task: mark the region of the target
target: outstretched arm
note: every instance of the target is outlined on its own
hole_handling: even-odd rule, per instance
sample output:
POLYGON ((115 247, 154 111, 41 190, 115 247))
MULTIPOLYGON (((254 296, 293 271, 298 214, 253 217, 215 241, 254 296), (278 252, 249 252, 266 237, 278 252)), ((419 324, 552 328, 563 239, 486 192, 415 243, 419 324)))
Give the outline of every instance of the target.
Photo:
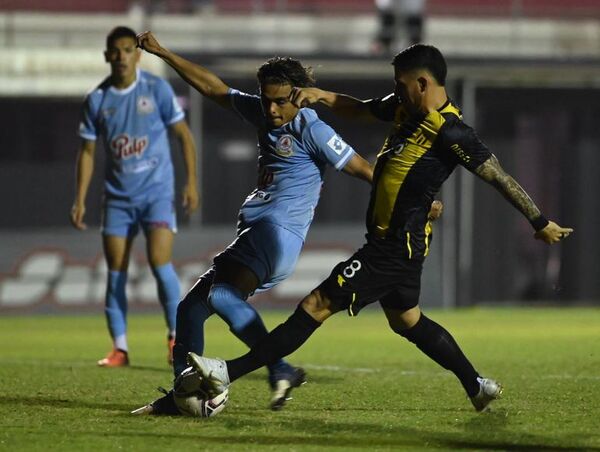
POLYGON ((227 95, 229 87, 216 75, 207 69, 189 61, 161 46, 150 30, 137 35, 138 46, 146 51, 159 57, 168 64, 189 84, 205 96, 209 98, 226 108, 231 108, 227 95))
POLYGON ((372 121, 376 119, 373 115, 367 102, 347 95, 324 90, 317 88, 293 88, 291 95, 291 102, 299 108, 306 107, 313 104, 318 103, 322 104, 328 107, 336 114, 342 117, 372 121))
POLYGON ((535 238, 543 241, 549 244, 555 243, 568 236, 574 230, 570 228, 564 228, 553 222, 545 219, 538 208, 533 201, 521 186, 508 174, 504 171, 496 157, 492 153, 492 156, 474 170, 479 177, 493 186, 517 209, 527 218, 536 230, 535 238))
POLYGON ((73 226, 80 230, 84 230, 88 227, 83 221, 85 213, 85 202, 94 169, 95 141, 83 140, 78 154, 76 166, 76 191, 75 198, 70 215, 71 222, 73 226))

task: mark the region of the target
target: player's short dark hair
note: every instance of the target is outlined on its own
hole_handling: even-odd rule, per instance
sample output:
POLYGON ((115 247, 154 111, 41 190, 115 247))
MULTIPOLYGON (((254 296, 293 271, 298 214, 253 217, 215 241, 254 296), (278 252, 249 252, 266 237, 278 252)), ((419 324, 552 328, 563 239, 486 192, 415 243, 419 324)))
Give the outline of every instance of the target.
POLYGON ((273 57, 268 60, 258 69, 257 74, 258 81, 260 85, 271 84, 288 84, 294 87, 310 87, 315 86, 316 82, 313 76, 312 68, 302 66, 299 60, 289 57, 273 57))
POLYGON ((434 46, 422 44, 415 44, 399 52, 393 59, 392 64, 397 70, 404 71, 408 71, 418 69, 427 69, 435 79, 441 86, 445 86, 447 72, 447 68, 445 60, 441 52, 434 46))
POLYGON ((110 49, 113 45, 116 40, 125 37, 129 37, 136 41, 136 32, 132 29, 128 27, 124 26, 117 26, 111 30, 107 36, 106 41, 106 49, 110 49))

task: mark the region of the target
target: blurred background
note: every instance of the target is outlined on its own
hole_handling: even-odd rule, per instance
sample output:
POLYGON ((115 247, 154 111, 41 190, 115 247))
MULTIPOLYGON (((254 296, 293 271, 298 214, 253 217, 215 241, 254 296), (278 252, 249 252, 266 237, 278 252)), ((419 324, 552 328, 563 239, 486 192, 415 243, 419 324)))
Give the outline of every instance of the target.
MULTIPOLYGON (((426 42, 441 48, 449 64, 448 92, 463 109, 465 122, 474 126, 505 167, 532 196, 547 217, 576 230, 563 244, 549 247, 533 239, 531 225, 494 190, 461 168, 448 180, 439 196, 446 210, 434 228, 433 250, 428 258, 423 281, 422 305, 438 307, 502 304, 600 305, 599 241, 594 238, 600 224, 597 196, 600 184, 600 0, 174 0, 152 1, 0 0, 0 190, 3 208, 0 217, 0 304, 1 313, 102 311, 106 275, 99 230, 103 154, 100 147, 87 204, 88 232, 72 230, 68 217, 73 199, 78 118, 83 97, 110 73, 103 57, 106 35, 115 25, 127 25, 138 31, 153 30, 163 45, 215 71, 229 86, 256 93, 255 69, 272 55, 291 55, 312 66, 321 87, 365 98, 383 96, 393 90, 391 56, 412 42, 426 42)), ((145 53, 141 66, 169 80, 180 98, 198 146, 202 208, 189 219, 179 212, 179 229, 174 248, 174 261, 185 291, 206 268, 214 255, 234 238, 237 209, 256 181, 256 141, 253 129, 194 92, 158 59, 145 53)), ((261 305, 289 307, 327 275, 332 266, 362 243, 369 188, 331 171, 303 255, 293 278, 256 300, 261 305)), ((372 162, 387 133, 387 124, 365 125, 343 121, 316 107, 320 114, 358 151, 372 162)), ((158 310, 155 283, 145 263, 143 240, 139 236, 130 270, 128 291, 132 308, 139 310, 158 310)), ((178 147, 173 143, 179 194, 184 168, 178 147)))

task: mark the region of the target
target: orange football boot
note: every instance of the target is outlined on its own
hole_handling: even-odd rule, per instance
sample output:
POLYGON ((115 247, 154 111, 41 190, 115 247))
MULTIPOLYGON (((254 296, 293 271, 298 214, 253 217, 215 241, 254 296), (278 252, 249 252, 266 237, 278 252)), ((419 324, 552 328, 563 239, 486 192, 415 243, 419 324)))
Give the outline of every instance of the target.
POLYGON ((175 339, 173 338, 168 338, 167 344, 168 348, 168 356, 167 358, 168 364, 172 366, 174 361, 173 356, 173 348, 175 344, 175 339))
POLYGON ((106 357, 102 359, 97 362, 98 366, 105 367, 123 367, 129 365, 128 352, 118 349, 113 349, 106 357))

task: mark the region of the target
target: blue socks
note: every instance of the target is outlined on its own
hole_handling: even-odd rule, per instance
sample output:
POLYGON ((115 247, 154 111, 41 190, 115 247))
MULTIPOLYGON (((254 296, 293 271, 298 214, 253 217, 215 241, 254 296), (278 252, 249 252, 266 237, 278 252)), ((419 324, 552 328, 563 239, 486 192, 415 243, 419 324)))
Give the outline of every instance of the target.
POLYGON ((127 273, 118 271, 109 271, 108 276, 105 303, 105 313, 107 320, 109 330, 115 344, 115 347, 127 352, 126 332, 127 326, 126 318, 127 314, 127 302, 125 289, 127 280, 127 273))
MULTIPOLYGON (((188 366, 186 362, 187 353, 191 351, 201 356, 204 352, 204 323, 215 311, 228 324, 232 333, 247 345, 251 347, 268 334, 265 326, 255 309, 246 301, 235 287, 227 284, 213 284, 215 271, 213 267, 202 276, 179 304, 177 311, 177 330, 175 347, 173 351, 174 363, 174 372, 175 378, 188 366)), ((283 360, 279 360, 268 367, 271 376, 279 370, 285 371, 291 366, 283 360)))
MULTIPOLYGON (((227 322, 233 334, 251 348, 260 340, 269 334, 261 318, 255 309, 243 298, 241 293, 234 287, 228 284, 223 283, 213 284, 209 294, 209 301, 214 310, 218 313, 221 318, 227 322)), ((271 374, 289 366, 284 360, 279 360, 268 366, 269 371, 271 374)))
POLYGON ((193 352, 197 354, 202 355, 204 351, 204 323, 214 312, 208 302, 208 294, 214 278, 214 268, 212 268, 203 275, 200 278, 179 304, 177 310, 177 325, 176 340, 173 352, 173 361, 174 376, 176 377, 188 366, 186 360, 188 352, 193 352))
POLYGON ((180 288, 178 278, 173 266, 170 262, 161 266, 152 268, 153 273, 157 281, 159 299, 164 311, 167 324, 170 334, 173 335, 176 328, 177 306, 180 299, 180 288))

